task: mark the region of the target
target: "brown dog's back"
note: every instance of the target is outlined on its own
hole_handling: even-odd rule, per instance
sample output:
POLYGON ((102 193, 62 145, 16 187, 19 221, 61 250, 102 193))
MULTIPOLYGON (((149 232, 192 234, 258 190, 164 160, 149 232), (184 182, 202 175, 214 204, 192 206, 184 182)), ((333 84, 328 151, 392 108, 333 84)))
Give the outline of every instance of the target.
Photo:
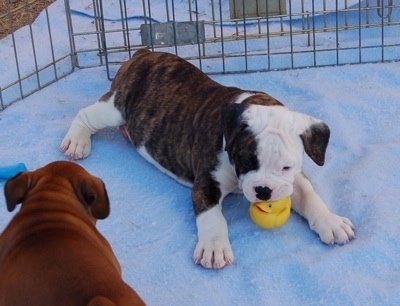
POLYGON ((4 187, 8 210, 12 211, 18 203, 22 203, 22 207, 0 236, 0 306, 29 305, 145 305, 140 297, 122 280, 120 266, 108 242, 97 230, 95 226, 96 219, 105 219, 109 213, 109 201, 103 182, 99 179, 91 175, 78 165, 68 162, 55 162, 36 171, 23 173, 8 181, 4 187))

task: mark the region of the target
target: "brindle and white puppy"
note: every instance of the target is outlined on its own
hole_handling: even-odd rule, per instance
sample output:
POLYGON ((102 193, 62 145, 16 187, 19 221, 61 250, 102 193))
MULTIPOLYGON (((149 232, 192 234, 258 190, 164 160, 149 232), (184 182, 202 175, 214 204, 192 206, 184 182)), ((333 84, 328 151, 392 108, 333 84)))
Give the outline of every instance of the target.
POLYGON ((233 262, 234 258, 228 236, 227 223, 221 211, 221 204, 226 194, 240 190, 250 202, 254 202, 291 196, 294 210, 308 220, 310 226, 325 244, 346 243, 355 236, 354 227, 349 220, 330 212, 301 170, 304 150, 317 165, 323 165, 330 132, 328 127, 324 122, 307 115, 290 111, 277 100, 265 93, 248 91, 233 87, 227 87, 215 82, 190 63, 172 54, 141 50, 136 52, 132 58, 122 65, 111 85, 110 91, 101 97, 99 101, 79 111, 61 145, 61 149, 72 159, 87 158, 91 149, 90 136, 103 128, 123 125, 127 135, 142 156, 178 181, 192 187, 192 197, 198 232, 198 242, 194 252, 194 261, 207 268, 220 268, 233 262))

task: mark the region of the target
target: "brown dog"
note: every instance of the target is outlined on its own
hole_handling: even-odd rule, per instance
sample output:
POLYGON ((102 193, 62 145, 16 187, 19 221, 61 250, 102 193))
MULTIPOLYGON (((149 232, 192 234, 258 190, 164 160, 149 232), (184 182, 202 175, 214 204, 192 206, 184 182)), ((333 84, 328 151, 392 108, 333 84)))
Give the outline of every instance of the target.
POLYGON ((105 219, 109 214, 109 200, 103 181, 91 175, 78 165, 71 162, 58 161, 32 172, 21 173, 8 181, 5 186, 5 195, 8 211, 13 211, 18 203, 22 203, 21 209, 14 217, 0 236, 0 305, 42 305, 144 305, 144 303, 134 290, 129 287, 121 278, 121 268, 109 244, 95 227, 96 219, 105 219))

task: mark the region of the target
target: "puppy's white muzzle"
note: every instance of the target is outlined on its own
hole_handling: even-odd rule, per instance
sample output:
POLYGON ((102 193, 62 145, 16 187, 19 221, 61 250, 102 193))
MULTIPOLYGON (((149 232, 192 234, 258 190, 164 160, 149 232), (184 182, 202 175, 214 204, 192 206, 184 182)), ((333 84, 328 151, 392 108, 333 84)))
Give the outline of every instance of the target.
POLYGON ((293 193, 293 185, 289 182, 272 182, 264 180, 252 180, 251 178, 239 181, 239 186, 242 190, 245 197, 251 202, 259 202, 263 200, 277 200, 289 196, 293 193), (264 193, 260 193, 260 187, 266 187, 270 189, 270 193, 269 197, 264 193))

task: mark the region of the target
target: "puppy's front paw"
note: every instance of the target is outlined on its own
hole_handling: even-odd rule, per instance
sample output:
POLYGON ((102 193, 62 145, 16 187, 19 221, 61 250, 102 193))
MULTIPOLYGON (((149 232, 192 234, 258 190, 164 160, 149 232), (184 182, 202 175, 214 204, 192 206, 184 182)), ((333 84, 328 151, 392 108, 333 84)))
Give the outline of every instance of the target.
POLYGON ((233 264, 234 258, 228 236, 228 229, 226 221, 222 214, 221 209, 218 204, 215 206, 197 216, 196 221, 198 229, 198 242, 194 252, 193 259, 196 264, 200 264, 205 268, 212 268, 219 269, 227 265, 233 264))
POLYGON ((74 129, 72 127, 64 138, 60 146, 61 150, 63 151, 65 155, 72 159, 81 159, 86 158, 90 154, 91 148, 90 132, 83 129, 74 129))
POLYGON ((204 241, 199 241, 195 249, 193 259, 196 264, 201 264, 205 268, 211 268, 218 269, 222 268, 226 265, 231 265, 234 260, 233 254, 229 240, 219 239, 218 240, 204 241))
POLYGON ((351 239, 355 238, 355 228, 351 221, 347 218, 339 216, 330 212, 325 215, 319 218, 314 223, 310 223, 311 229, 318 233, 322 241, 327 244, 332 244, 336 243, 339 244, 343 244, 348 243, 351 239))

